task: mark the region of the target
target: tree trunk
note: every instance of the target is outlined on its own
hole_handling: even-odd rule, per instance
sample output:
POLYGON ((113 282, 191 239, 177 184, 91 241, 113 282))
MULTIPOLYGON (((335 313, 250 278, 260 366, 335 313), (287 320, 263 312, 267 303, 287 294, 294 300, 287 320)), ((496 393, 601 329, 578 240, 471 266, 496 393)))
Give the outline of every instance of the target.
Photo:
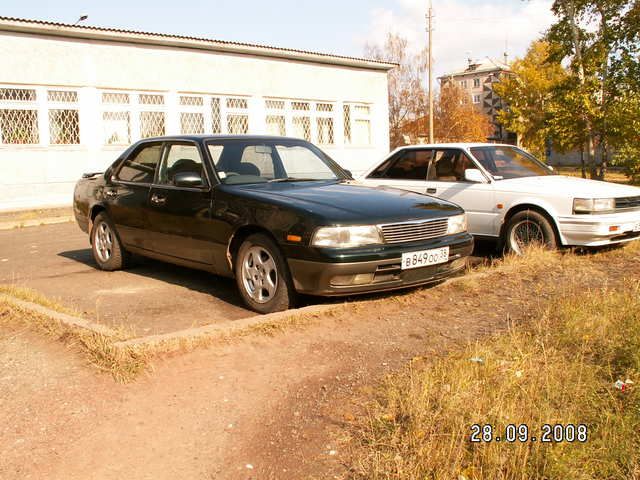
POLYGON ((581 164, 581 175, 583 179, 587 178, 586 172, 586 168, 584 152, 585 152, 584 144, 582 145, 581 146, 580 156, 581 164))
MULTIPOLYGON (((572 0, 565 0, 564 4, 570 26, 575 56, 574 60, 577 69, 578 79, 581 87, 585 87, 585 76, 579 30, 576 20, 576 15, 575 6, 572 0)), ((584 114, 583 117, 587 132, 587 163, 589 166, 591 177, 593 179, 597 175, 595 163, 595 148, 593 124, 588 114, 584 114)))

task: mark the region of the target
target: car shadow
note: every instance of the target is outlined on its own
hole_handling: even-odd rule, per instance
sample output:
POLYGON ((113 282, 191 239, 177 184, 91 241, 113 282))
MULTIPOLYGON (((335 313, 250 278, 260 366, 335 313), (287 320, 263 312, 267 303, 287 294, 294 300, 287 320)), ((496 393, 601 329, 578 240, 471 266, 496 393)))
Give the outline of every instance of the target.
MULTIPOLYGON (((234 280, 203 271, 175 265, 156 260, 135 255, 132 259, 132 265, 125 271, 130 274, 138 275, 187 288, 197 292, 211 295, 229 304, 244 309, 248 308, 244 304, 239 294, 234 280)), ((94 269, 98 270, 90 248, 59 252, 59 256, 81 263, 94 269)))
MULTIPOLYGON (((134 255, 132 261, 132 265, 126 270, 128 274, 138 275, 183 287, 201 293, 211 295, 229 304, 243 309, 247 309, 239 294, 234 280, 207 272, 134 255)), ((346 302, 361 300, 371 300, 387 297, 395 293, 391 292, 379 292, 341 297, 320 297, 305 295, 300 295, 298 302, 298 307, 322 304, 338 304, 346 302)), ((470 265, 474 266, 485 263, 489 263, 498 255, 495 248, 495 242, 485 241, 476 241, 474 251, 470 259, 470 265)), ((58 256, 77 262, 98 270, 90 248, 59 252, 58 256)), ((438 282, 426 286, 410 287, 399 292, 407 291, 434 286, 442 282, 438 282)))

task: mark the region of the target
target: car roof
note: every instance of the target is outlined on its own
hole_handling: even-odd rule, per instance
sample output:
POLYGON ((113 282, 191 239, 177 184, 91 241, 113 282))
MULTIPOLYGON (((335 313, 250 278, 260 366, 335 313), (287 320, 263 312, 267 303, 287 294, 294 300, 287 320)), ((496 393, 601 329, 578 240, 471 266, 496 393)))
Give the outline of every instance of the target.
POLYGON ((240 134, 232 135, 226 134, 222 135, 202 134, 194 134, 192 135, 170 135, 146 138, 140 141, 148 142, 146 141, 165 141, 188 140, 193 141, 216 140, 262 140, 264 141, 269 140, 273 141, 278 140, 295 140, 305 142, 307 141, 299 138, 267 135, 238 135, 240 134))
POLYGON ((470 142, 459 142, 457 143, 443 143, 423 144, 405 145, 398 148, 401 149, 413 149, 436 148, 459 148, 466 149, 476 147, 502 147, 506 146, 511 147, 516 147, 516 145, 499 143, 492 143, 470 142))

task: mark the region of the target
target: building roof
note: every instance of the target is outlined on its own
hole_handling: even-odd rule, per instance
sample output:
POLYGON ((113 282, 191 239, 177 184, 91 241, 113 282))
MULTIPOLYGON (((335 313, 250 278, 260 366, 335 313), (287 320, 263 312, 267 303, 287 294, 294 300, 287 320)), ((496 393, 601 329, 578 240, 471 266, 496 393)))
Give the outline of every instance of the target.
POLYGON ((351 67, 372 70, 387 71, 397 66, 397 64, 362 58, 337 55, 294 49, 197 37, 179 35, 80 25, 74 25, 48 21, 0 16, 0 31, 7 31, 73 38, 142 44, 169 46, 264 57, 351 67))
POLYGON ((470 61, 469 65, 463 70, 445 74, 437 78, 441 79, 460 76, 469 75, 480 73, 496 71, 512 71, 508 64, 487 57, 480 61, 470 61))

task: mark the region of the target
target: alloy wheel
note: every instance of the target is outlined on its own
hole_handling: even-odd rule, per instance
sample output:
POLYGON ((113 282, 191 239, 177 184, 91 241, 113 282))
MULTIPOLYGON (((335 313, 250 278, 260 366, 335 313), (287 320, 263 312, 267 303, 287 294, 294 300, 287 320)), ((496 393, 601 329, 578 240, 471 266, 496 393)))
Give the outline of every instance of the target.
POLYGON ((242 263, 241 271, 242 281, 245 290, 253 300, 259 303, 265 303, 271 300, 276 293, 278 282, 278 274, 276 264, 271 254, 264 248, 260 246, 253 246, 246 251, 242 263))
POLYGON ((107 262, 112 257, 114 240, 113 233, 107 223, 102 222, 97 226, 94 238, 96 253, 101 262, 107 262))

